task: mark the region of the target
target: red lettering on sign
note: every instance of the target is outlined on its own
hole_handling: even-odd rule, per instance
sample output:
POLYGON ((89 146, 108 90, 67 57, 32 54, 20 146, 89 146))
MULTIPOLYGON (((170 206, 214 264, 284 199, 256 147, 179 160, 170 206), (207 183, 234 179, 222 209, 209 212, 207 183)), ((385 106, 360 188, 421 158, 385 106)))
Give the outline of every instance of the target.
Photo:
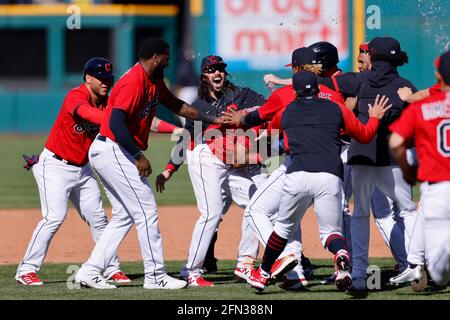
POLYGON ((320 0, 316 0, 314 1, 299 1, 300 6, 299 7, 299 12, 303 13, 304 17, 302 18, 303 22, 312 22, 317 21, 320 17, 320 12, 322 4, 320 0))
POLYGON ((244 30, 237 33, 235 40, 235 45, 237 52, 242 50, 243 43, 247 44, 251 47, 249 48, 250 52, 257 52, 257 50, 265 50, 265 51, 270 49, 271 45, 269 37, 268 32, 264 31, 256 31, 244 30), (262 43, 262 48, 257 46, 258 43, 262 43))
POLYGON ((247 13, 247 11, 249 11, 255 14, 259 12, 260 8, 260 1, 258 0, 226 0, 228 1, 224 1, 225 9, 230 12, 229 13, 237 15, 241 15, 247 13))
POLYGON ((272 7, 274 11, 281 14, 292 13, 292 12, 294 8, 295 2, 299 2, 296 0, 272 0, 272 7))

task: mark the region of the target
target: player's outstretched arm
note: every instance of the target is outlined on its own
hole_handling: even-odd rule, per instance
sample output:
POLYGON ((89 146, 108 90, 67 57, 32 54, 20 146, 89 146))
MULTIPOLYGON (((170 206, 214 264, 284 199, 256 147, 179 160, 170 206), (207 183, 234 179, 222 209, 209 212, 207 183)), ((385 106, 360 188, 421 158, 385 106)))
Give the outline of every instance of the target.
POLYGON ((168 90, 161 98, 161 102, 172 111, 177 114, 186 118, 194 120, 203 121, 207 123, 218 124, 224 124, 222 117, 215 117, 202 112, 198 110, 189 104, 181 100, 176 97, 168 90))
POLYGON ((265 74, 263 78, 264 82, 266 85, 266 86, 271 84, 278 85, 291 85, 292 83, 292 78, 287 78, 283 79, 276 76, 272 74, 265 74))
POLYGON ((400 99, 410 104, 415 102, 429 97, 430 96, 429 89, 424 89, 413 93, 410 87, 404 87, 397 90, 398 96, 399 94, 400 99))

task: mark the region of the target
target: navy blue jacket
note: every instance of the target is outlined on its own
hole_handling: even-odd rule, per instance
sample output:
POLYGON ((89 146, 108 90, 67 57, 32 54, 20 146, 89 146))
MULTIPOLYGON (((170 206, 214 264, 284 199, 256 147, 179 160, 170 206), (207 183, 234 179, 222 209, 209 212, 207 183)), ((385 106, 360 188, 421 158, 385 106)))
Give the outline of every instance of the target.
POLYGON ((285 108, 282 118, 281 126, 287 137, 289 145, 292 164, 287 168, 287 173, 298 171, 315 172, 326 172, 337 176, 342 179, 343 175, 343 164, 340 156, 342 143, 340 139, 340 133, 341 129, 345 129, 347 134, 361 142, 368 143, 374 137, 379 121, 373 117, 365 127, 358 121, 353 113, 343 105, 337 104, 329 100, 323 99, 316 96, 297 98, 285 108))
POLYGON ((390 152, 388 146, 388 140, 390 133, 388 126, 398 118, 407 104, 400 99, 397 92, 399 88, 408 87, 414 92, 416 92, 416 88, 410 81, 399 76, 397 69, 389 63, 384 61, 377 61, 373 63, 371 70, 360 73, 348 73, 334 77, 339 87, 335 87, 329 79, 320 78, 320 82, 342 93, 347 96, 354 96, 358 97, 358 119, 363 123, 367 123, 368 119, 368 103, 373 105, 376 95, 386 95, 389 99, 388 104, 392 104, 391 109, 387 111, 380 123, 376 137, 370 144, 362 144, 352 139, 348 152, 348 164, 352 164, 378 166, 385 166, 394 165, 395 161, 390 152))

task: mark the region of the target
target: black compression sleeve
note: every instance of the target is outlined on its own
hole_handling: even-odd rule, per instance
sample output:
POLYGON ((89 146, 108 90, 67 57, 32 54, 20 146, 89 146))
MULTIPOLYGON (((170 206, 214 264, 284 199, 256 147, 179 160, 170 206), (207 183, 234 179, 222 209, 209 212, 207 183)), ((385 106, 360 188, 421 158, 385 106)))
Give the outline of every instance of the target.
POLYGON ((244 125, 247 127, 254 127, 260 125, 266 121, 260 118, 258 110, 254 110, 246 115, 244 119, 244 125))
POLYGON ((197 119, 194 120, 196 120, 203 121, 209 123, 214 123, 216 117, 207 114, 203 112, 199 111, 198 114, 197 119))
POLYGON ((127 116, 126 112, 120 109, 114 108, 113 107, 109 124, 110 128, 116 139, 116 142, 133 156, 137 154, 140 150, 136 145, 125 123, 127 116))

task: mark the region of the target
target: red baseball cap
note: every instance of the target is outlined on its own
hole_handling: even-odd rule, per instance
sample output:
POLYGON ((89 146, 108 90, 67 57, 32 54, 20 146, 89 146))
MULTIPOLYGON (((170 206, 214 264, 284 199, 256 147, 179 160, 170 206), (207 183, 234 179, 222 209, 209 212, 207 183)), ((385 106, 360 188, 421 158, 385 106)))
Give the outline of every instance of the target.
POLYGON ((367 43, 362 43, 359 47, 359 52, 362 53, 369 53, 369 47, 367 43))

